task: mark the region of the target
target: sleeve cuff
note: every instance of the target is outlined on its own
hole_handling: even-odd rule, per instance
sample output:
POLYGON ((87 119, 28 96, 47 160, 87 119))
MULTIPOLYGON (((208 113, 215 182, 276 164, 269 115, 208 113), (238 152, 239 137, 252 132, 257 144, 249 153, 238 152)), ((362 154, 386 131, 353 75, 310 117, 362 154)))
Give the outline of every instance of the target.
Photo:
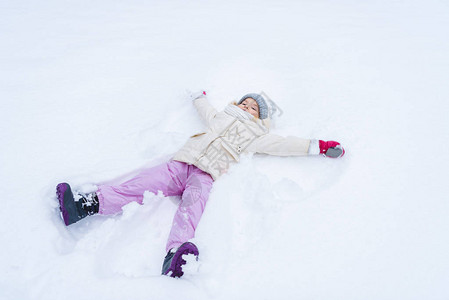
POLYGON ((314 139, 310 140, 310 141, 308 153, 310 155, 318 155, 320 154, 319 141, 320 140, 314 139))
POLYGON ((201 98, 206 97, 206 92, 204 91, 199 91, 201 92, 197 92, 193 94, 191 94, 192 101, 193 100, 195 100, 201 98))

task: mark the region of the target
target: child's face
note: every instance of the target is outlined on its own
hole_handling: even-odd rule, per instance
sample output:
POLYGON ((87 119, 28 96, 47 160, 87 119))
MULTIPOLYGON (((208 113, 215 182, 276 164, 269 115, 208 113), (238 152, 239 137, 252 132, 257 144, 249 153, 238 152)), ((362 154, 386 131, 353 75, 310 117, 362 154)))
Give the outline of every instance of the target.
POLYGON ((255 118, 259 117, 259 108, 257 102, 252 98, 246 98, 246 99, 242 101, 242 103, 238 105, 238 107, 254 116, 255 118))

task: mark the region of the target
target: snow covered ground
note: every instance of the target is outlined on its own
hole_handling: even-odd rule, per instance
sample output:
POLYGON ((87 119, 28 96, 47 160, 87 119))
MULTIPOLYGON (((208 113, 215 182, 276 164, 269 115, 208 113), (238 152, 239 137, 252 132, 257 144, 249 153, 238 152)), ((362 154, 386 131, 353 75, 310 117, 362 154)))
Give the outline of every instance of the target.
POLYGON ((449 137, 449 3, 445 1, 139 1, 5 1, 0 1, 0 189, 2 199, 0 209, 0 299, 400 299, 449 299, 448 141, 449 137), (59 217, 54 186, 64 180, 83 190, 92 189, 94 184, 121 181, 143 167, 165 161, 184 144, 187 138, 204 127, 186 95, 185 90, 205 89, 217 110, 248 92, 265 91, 285 111, 272 128, 276 134, 339 140, 348 151, 343 159, 247 156, 215 184, 195 239, 201 253, 200 262, 190 264, 189 274, 179 280, 160 276, 165 244, 178 199, 147 193, 144 205, 131 204, 124 208, 124 214, 111 217, 91 217, 66 229, 59 217))

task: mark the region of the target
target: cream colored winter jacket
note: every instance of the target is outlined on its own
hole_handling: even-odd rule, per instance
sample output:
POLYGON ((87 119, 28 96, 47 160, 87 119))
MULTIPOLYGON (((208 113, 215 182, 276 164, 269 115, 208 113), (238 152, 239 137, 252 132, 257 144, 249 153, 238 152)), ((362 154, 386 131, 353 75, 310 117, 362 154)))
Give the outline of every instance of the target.
POLYGON ((292 136, 284 137, 269 133, 269 119, 262 120, 258 119, 248 120, 239 120, 223 111, 219 112, 213 107, 209 103, 206 97, 201 97, 194 100, 194 104, 202 118, 206 121, 208 128, 206 132, 200 133, 191 137, 182 148, 175 155, 172 159, 194 165, 211 175, 214 180, 227 171, 230 165, 239 161, 239 155, 242 153, 261 153, 280 156, 303 156, 308 155, 310 140, 292 136))

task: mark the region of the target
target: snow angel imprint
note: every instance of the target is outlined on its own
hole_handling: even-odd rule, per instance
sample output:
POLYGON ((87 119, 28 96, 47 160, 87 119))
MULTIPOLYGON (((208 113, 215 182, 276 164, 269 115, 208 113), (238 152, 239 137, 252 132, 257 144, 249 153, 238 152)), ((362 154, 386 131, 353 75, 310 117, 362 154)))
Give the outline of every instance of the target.
POLYGON ((344 155, 344 150, 338 142, 307 139, 292 136, 284 137, 269 133, 271 115, 274 109, 273 102, 264 95, 253 93, 243 96, 238 102, 227 105, 223 111, 217 111, 207 100, 206 93, 202 91, 191 95, 191 99, 199 114, 205 122, 205 131, 191 136, 184 146, 166 163, 143 170, 133 178, 118 185, 99 185, 96 192, 85 194, 73 192, 67 183, 59 183, 56 189, 63 221, 67 226, 93 214, 111 215, 120 212, 123 206, 133 201, 142 204, 144 191, 156 193, 160 190, 167 196, 181 196, 180 204, 174 218, 166 246, 167 254, 162 265, 162 274, 174 277, 183 276, 182 265, 186 263, 182 256, 192 254, 198 257, 199 252, 196 246, 188 240, 193 238, 197 226, 205 208, 213 182, 226 172, 232 164, 239 162, 239 156, 243 153, 261 153, 279 156, 293 156, 322 155, 326 157, 338 158, 344 155))

